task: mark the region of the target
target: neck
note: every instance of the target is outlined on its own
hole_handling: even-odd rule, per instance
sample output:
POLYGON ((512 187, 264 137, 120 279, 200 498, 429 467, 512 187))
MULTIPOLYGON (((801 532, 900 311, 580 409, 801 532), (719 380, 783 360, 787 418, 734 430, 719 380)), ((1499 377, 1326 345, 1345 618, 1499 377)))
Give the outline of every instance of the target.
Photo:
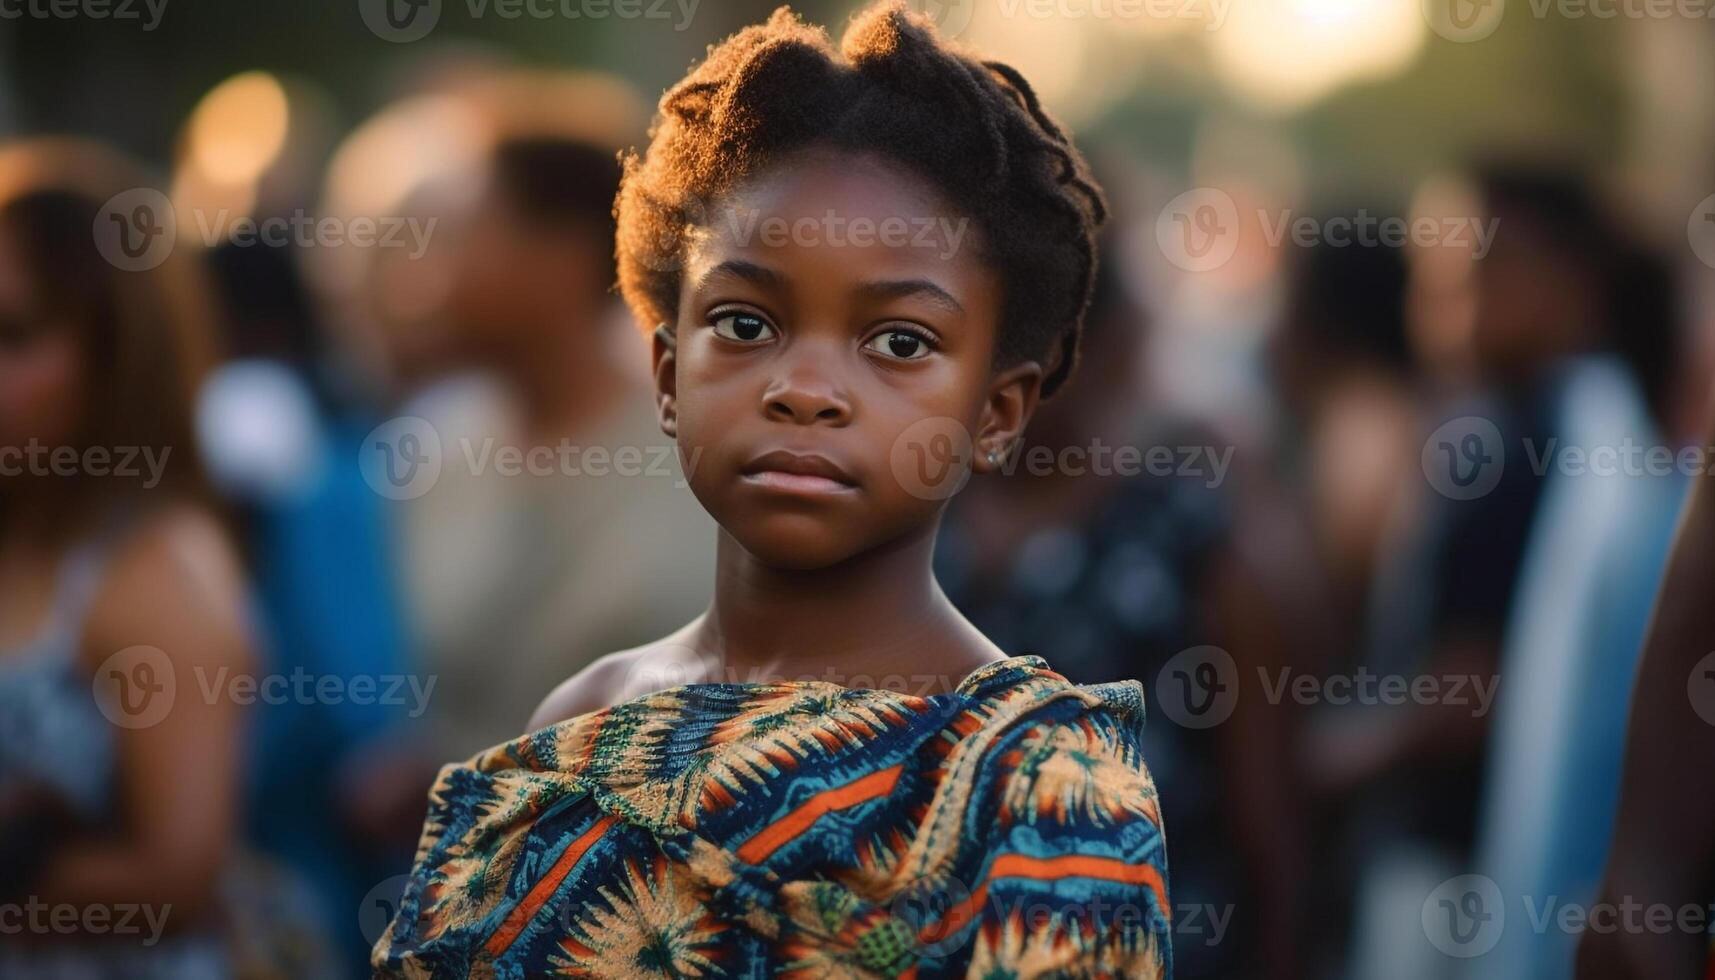
POLYGON ((945 675, 948 686, 982 663, 1003 655, 957 612, 935 581, 931 568, 936 522, 927 527, 828 568, 790 571, 765 565, 722 530, 717 551, 717 582, 713 603, 694 633, 697 648, 719 656, 727 670, 740 676, 771 677, 822 676, 845 685, 855 674, 875 678, 878 674, 921 675, 930 683, 945 675))

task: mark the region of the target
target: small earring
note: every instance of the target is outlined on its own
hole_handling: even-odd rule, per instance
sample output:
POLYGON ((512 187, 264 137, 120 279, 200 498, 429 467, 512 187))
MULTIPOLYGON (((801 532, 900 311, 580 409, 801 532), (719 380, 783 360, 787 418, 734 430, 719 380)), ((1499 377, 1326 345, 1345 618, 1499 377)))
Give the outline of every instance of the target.
POLYGON ((987 455, 987 461, 990 465, 994 465, 998 463, 1000 455, 998 451, 991 449, 987 455))

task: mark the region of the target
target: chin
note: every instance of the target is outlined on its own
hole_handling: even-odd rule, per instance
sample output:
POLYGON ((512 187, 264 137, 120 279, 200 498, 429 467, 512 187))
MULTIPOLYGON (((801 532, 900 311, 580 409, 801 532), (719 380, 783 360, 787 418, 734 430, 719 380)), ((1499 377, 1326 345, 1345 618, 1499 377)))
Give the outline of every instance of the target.
POLYGON ((824 517, 808 514, 777 513, 751 520, 741 527, 727 526, 728 533, 751 555, 768 567, 793 571, 812 571, 839 564, 864 550, 864 546, 824 517))

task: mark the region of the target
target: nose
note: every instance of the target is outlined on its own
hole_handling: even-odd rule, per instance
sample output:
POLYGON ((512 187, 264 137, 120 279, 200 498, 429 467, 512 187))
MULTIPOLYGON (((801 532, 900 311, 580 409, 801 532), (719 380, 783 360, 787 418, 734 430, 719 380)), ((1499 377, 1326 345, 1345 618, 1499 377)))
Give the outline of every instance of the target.
POLYGON ((773 380, 764 392, 763 401, 764 412, 771 420, 791 424, 819 424, 842 426, 851 422, 852 404, 837 376, 819 357, 800 357, 787 365, 784 373, 773 380))

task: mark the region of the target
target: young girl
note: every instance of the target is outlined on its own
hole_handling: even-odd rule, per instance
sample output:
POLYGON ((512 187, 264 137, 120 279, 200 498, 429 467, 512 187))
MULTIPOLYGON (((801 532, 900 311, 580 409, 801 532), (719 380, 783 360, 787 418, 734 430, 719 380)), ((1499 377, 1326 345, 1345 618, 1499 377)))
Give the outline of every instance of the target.
POLYGON ((1033 656, 1006 656, 955 611, 930 574, 931 545, 945 500, 969 474, 996 471, 1036 406, 1069 376, 1094 268, 1094 232, 1105 210, 1083 160, 1013 69, 960 55, 896 1, 860 14, 838 49, 786 10, 726 41, 665 97, 647 154, 630 160, 618 204, 620 287, 637 316, 651 327, 660 425, 677 440, 690 487, 721 527, 715 597, 706 613, 663 641, 608 656, 549 694, 525 736, 441 773, 412 880, 373 961, 385 976, 1167 976, 1172 972, 1164 846, 1155 791, 1137 746, 1144 704, 1136 681, 1080 689, 1033 656))

